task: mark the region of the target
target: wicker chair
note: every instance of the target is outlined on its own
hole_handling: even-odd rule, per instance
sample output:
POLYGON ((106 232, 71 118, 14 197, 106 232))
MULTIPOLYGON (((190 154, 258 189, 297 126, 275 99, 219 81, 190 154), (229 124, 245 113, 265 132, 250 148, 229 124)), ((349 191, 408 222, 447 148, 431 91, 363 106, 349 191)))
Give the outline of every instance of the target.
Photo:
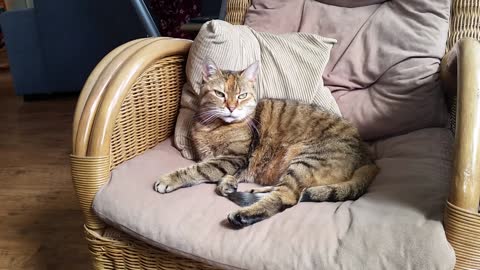
MULTIPOLYGON (((131 41, 115 49, 100 62, 90 76, 82 91, 76 108, 73 127, 73 153, 71 157, 73 182, 85 217, 85 233, 95 269, 215 269, 210 266, 163 251, 136 240, 110 227, 98 219, 91 209, 91 203, 98 189, 108 181, 111 170, 119 164, 140 154, 172 135, 182 86, 185 80, 184 69, 185 59, 192 41, 168 38, 151 38, 131 41)), ((480 45, 475 39, 480 38, 480 0, 453 0, 450 33, 447 46, 448 51, 442 62, 442 79, 450 93, 458 93, 456 120, 455 163, 450 195, 446 207, 444 224, 448 239, 456 252, 456 269, 480 269, 480 217, 478 210, 480 195, 480 170, 478 162, 480 155, 480 105, 478 89, 480 89, 480 45)), ((242 24, 250 0, 229 0, 226 20, 234 24, 242 24)))

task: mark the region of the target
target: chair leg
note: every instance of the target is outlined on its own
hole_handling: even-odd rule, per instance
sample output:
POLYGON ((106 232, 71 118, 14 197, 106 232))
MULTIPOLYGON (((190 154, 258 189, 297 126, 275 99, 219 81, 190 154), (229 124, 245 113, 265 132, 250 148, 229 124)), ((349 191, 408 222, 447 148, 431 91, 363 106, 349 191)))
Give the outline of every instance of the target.
POLYGON ((467 211, 454 205, 447 201, 447 204, 445 212, 444 225, 446 232, 447 239, 454 249, 456 256, 456 263, 455 270, 463 270, 480 269, 480 214, 467 211))

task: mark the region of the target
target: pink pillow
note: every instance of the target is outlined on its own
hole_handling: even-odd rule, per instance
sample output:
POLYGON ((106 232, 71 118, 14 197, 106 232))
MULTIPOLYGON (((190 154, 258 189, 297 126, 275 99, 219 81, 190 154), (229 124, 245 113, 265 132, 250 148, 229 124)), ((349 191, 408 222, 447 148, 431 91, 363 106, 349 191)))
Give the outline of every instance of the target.
POLYGON ((252 5, 247 12, 245 23, 256 30, 276 33, 295 32, 307 32, 337 39, 338 43, 333 47, 331 57, 324 74, 325 85, 330 88, 338 103, 343 116, 353 122, 359 129, 362 136, 366 139, 372 139, 404 133, 414 130, 428 127, 445 126, 448 118, 444 97, 440 87, 438 75, 440 60, 444 53, 447 36, 450 5, 450 0, 425 0, 391 1, 374 4, 381 1, 361 1, 365 6, 350 8, 324 4, 327 3, 347 5, 350 1, 323 0, 319 1, 293 0, 252 0, 252 5))

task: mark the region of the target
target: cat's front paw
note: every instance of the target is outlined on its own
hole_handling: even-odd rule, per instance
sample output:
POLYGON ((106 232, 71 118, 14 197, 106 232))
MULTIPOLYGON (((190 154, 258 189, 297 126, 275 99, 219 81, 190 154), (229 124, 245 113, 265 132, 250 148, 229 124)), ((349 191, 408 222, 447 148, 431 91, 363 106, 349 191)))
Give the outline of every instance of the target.
POLYGON ((171 192, 181 187, 181 184, 175 181, 172 178, 165 176, 163 177, 162 177, 154 183, 154 190, 162 194, 171 192))

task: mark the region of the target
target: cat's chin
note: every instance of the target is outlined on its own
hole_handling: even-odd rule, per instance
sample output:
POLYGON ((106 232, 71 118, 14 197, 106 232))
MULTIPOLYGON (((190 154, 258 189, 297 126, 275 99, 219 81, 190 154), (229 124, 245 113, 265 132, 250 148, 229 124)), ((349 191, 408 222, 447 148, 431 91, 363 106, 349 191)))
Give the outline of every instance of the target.
POLYGON ((231 123, 236 121, 237 120, 239 119, 232 117, 223 117, 222 120, 227 123, 231 123))

